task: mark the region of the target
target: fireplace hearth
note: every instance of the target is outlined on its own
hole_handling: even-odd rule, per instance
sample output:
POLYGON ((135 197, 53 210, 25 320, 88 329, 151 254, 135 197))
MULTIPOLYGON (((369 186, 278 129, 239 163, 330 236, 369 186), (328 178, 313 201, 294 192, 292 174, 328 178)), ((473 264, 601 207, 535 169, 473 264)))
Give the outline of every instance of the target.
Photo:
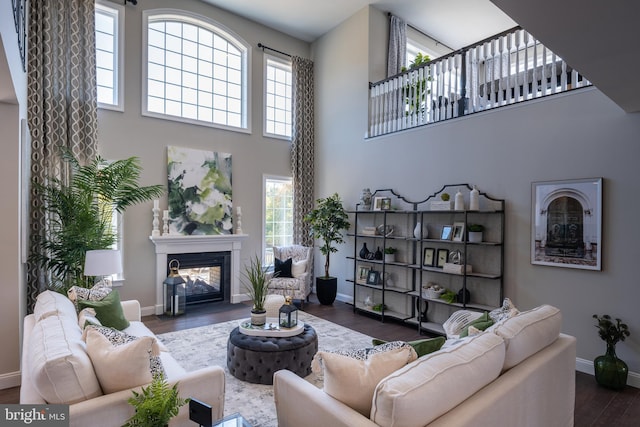
MULTIPOLYGON (((172 254, 167 254, 168 264, 173 260, 177 260, 179 264, 178 274, 186 281, 186 305, 193 304, 210 302, 229 301, 230 293, 230 273, 231 253, 227 251, 223 252, 190 253, 172 254)), ((167 272, 169 268, 167 264, 167 272)))

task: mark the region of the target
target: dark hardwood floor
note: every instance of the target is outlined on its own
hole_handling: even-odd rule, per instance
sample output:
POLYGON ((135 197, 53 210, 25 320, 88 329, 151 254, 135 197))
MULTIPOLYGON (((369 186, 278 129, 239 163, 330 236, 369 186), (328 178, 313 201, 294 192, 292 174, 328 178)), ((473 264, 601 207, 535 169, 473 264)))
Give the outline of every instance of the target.
MULTIPOLYGON (((575 427, 628 427, 640 425, 640 389, 628 387, 621 391, 613 391, 598 386, 591 375, 576 372, 575 427)), ((330 306, 320 305, 313 294, 310 302, 304 304, 304 311, 365 334, 386 340, 414 340, 422 337, 415 328, 391 321, 383 323, 366 315, 353 313, 352 306, 338 301, 330 306)), ((209 324, 248 317, 248 306, 243 304, 232 305, 228 304, 220 304, 216 306, 199 305, 187 307, 187 314, 174 318, 159 316, 147 316, 142 319, 147 326, 157 334, 192 328, 209 324)), ((19 403, 19 387, 0 390, 0 404, 19 403)))

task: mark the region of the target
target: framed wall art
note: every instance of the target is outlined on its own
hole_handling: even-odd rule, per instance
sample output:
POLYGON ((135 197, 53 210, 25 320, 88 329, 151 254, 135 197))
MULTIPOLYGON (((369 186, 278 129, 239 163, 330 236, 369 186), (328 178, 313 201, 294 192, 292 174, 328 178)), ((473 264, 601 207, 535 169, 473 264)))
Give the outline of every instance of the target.
POLYGON ((373 209, 374 211, 389 210, 390 210, 391 199, 388 197, 376 197, 374 198, 373 209))
POLYGON ((435 264, 435 249, 433 248, 424 248, 423 263, 424 266, 434 266, 435 264))
POLYGON ((441 235, 440 239, 443 240, 451 240, 453 233, 453 226, 451 225, 443 225, 441 231, 441 235))
POLYGON ((378 285, 379 283, 380 273, 377 271, 373 270, 369 270, 366 283, 370 285, 378 285))
POLYGON ((436 263, 436 267, 441 268, 443 268, 445 263, 448 263, 449 251, 448 249, 438 249, 437 252, 436 263))
POLYGON ((531 264, 582 269, 601 270, 602 246, 602 178, 589 178, 558 181, 532 182, 531 241, 531 264))
POLYGON ((457 222, 453 224, 453 227, 452 240, 460 242, 464 240, 465 227, 465 223, 463 222, 457 222))

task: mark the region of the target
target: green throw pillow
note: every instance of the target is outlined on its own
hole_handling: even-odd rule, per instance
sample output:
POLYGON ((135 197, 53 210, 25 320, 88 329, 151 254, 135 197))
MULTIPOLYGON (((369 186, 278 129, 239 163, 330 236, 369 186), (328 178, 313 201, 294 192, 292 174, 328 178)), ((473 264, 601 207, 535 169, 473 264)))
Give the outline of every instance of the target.
POLYGON ((473 326, 479 330, 483 331, 489 327, 494 324, 494 323, 490 316, 488 312, 484 312, 482 316, 477 319, 473 321, 468 325, 463 328, 459 336, 461 338, 468 336, 468 331, 470 326, 473 326))
MULTIPOLYGON (((418 357, 434 352, 440 349, 444 344, 446 340, 444 337, 438 337, 434 338, 411 341, 407 343, 412 346, 416 352, 418 357)), ((372 345, 377 346, 386 343, 386 341, 381 340, 373 338, 372 345)))
POLYGON ((129 321, 125 318, 120 300, 119 293, 114 290, 102 299, 98 301, 80 300, 78 302, 79 307, 81 310, 88 307, 95 310, 97 319, 100 321, 103 326, 110 327, 120 330, 126 329, 129 325, 129 321))

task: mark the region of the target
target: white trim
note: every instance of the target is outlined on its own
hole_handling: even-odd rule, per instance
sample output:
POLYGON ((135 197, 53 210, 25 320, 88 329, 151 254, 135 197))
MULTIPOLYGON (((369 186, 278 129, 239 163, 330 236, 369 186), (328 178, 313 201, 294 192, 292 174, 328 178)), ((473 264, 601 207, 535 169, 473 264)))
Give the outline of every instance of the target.
POLYGON ((10 373, 0 374, 0 390, 16 387, 21 385, 21 371, 15 371, 10 373))
POLYGON ((116 40, 115 52, 115 66, 116 70, 114 78, 114 93, 116 100, 115 104, 102 103, 98 103, 98 108, 124 112, 124 69, 125 65, 124 44, 124 37, 125 7, 106 0, 96 0, 95 8, 116 16, 115 22, 116 28, 114 32, 114 36, 116 40))
POLYGON ((162 8, 144 10, 142 14, 142 40, 141 105, 141 114, 145 116, 222 129, 244 133, 251 133, 251 64, 252 50, 250 45, 239 35, 224 25, 208 17, 187 11, 176 9, 162 8), (210 122, 158 113, 148 111, 148 77, 147 73, 148 59, 148 28, 149 20, 160 20, 168 18, 203 27, 223 37, 234 46, 243 53, 242 58, 242 98, 241 127, 236 127, 210 122))

